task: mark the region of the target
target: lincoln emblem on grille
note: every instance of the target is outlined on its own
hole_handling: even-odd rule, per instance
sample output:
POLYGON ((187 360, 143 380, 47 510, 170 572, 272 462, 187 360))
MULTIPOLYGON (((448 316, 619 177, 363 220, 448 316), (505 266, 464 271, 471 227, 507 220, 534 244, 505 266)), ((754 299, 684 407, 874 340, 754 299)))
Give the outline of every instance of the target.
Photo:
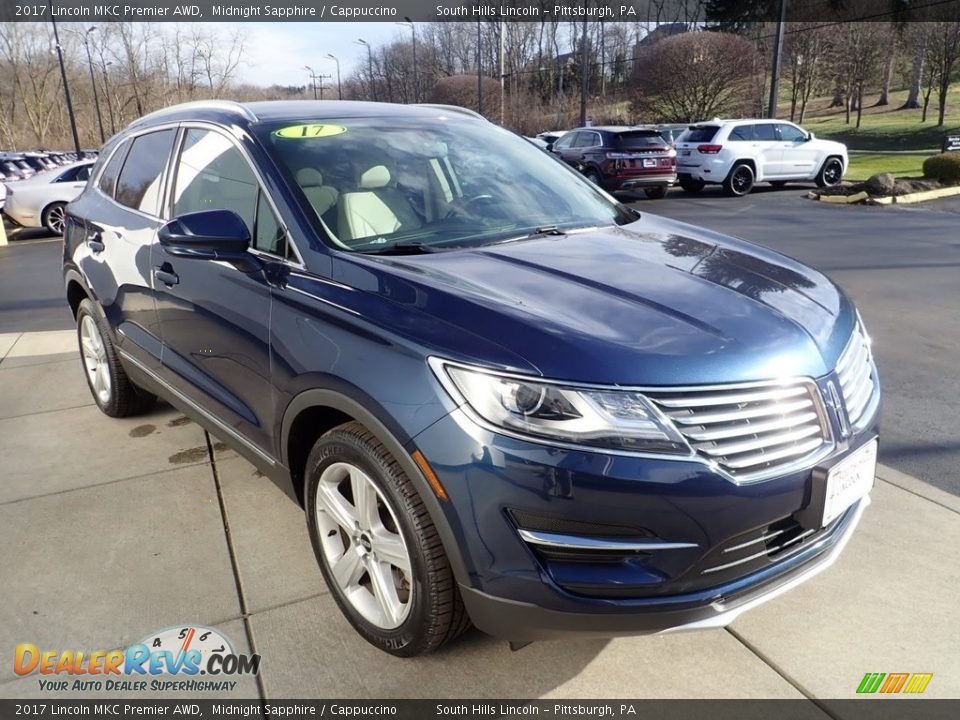
POLYGON ((832 411, 835 414, 840 433, 841 439, 845 439, 849 438, 851 434, 851 430, 847 415, 834 382, 831 380, 827 382, 827 391, 825 399, 825 403, 832 411))

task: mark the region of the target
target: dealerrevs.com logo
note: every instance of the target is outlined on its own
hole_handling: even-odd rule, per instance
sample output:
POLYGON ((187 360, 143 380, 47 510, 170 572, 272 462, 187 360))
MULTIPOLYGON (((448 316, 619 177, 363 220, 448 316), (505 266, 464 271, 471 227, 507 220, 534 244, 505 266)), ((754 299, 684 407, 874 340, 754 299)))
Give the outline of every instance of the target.
POLYGON ((230 677, 258 674, 261 660, 260 655, 235 653, 231 643, 224 634, 214 629, 198 626, 180 626, 156 632, 123 650, 98 651, 41 649, 34 643, 21 643, 15 647, 14 670, 19 677, 37 674, 40 689, 46 691, 61 691, 70 690, 132 692, 150 690, 195 692, 233 690, 238 683, 230 677))

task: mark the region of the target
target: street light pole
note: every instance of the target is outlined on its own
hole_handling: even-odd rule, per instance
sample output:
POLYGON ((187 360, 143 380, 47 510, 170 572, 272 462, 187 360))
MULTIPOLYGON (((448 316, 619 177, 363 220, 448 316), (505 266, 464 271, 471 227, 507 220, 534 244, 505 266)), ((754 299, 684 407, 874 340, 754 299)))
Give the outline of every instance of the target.
POLYGON ((304 66, 304 68, 308 70, 310 74, 311 79, 314 98, 316 101, 318 98, 317 94, 316 75, 313 69, 309 66, 304 66))
POLYGON ((417 47, 416 30, 415 25, 409 17, 405 16, 404 21, 398 24, 410 27, 412 36, 413 69, 414 89, 414 102, 419 104, 419 81, 417 61, 417 47))
POLYGON ((370 44, 361 38, 358 38, 355 43, 363 45, 367 48, 368 56, 368 69, 370 84, 371 94, 373 101, 377 101, 376 85, 374 81, 372 58, 372 49, 370 44))
POLYGON ((340 69, 340 64, 338 58, 331 54, 327 54, 326 57, 333 60, 336 64, 337 72, 337 78, 338 100, 342 100, 342 91, 340 69))
MULTIPOLYGON (((107 67, 113 64, 112 62, 106 62, 101 65, 104 87, 104 91, 109 113, 111 134, 116 134, 114 112, 110 94, 107 67)), ((101 60, 103 59, 101 55, 101 60)))
POLYGON ((477 25, 477 46, 476 53, 477 75, 478 103, 478 112, 482 115, 482 66, 481 43, 481 22, 478 18, 477 25))
POLYGON ((580 74, 581 93, 580 102, 580 127, 585 126, 587 115, 586 111, 587 103, 588 71, 587 62, 588 57, 587 48, 587 20, 584 19, 582 25, 581 51, 580 74))
POLYGON ((783 32, 785 21, 785 17, 787 0, 779 0, 780 4, 780 16, 779 21, 776 26, 773 59, 771 77, 771 84, 768 109, 768 117, 774 120, 777 116, 781 61, 783 45, 783 32))
POLYGON ((96 26, 92 26, 86 30, 84 37, 84 44, 85 46, 91 83, 93 92, 93 96, 99 130, 101 145, 105 142, 105 135, 95 79, 91 55, 89 45, 89 35, 97 29, 96 26))
POLYGON ((48 4, 51 22, 54 34, 55 43, 62 80, 64 87, 65 96, 70 124, 77 157, 81 158, 82 154, 70 92, 63 57, 62 48, 59 42, 59 37, 54 16, 53 7, 53 0, 48 0, 48 4))

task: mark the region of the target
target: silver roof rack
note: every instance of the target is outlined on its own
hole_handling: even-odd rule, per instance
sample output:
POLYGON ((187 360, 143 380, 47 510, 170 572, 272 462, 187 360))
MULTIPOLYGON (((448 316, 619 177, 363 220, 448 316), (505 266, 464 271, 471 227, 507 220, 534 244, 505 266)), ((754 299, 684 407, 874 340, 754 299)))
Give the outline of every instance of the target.
POLYGON ((477 112, 461 106, 431 103, 418 103, 414 105, 420 107, 444 110, 476 118, 488 122, 487 118, 477 112))
POLYGON ((168 115, 172 115, 182 110, 201 110, 205 109, 226 111, 241 115, 251 122, 257 121, 257 116, 247 107, 237 101, 210 99, 212 100, 201 100, 183 103, 156 110, 141 117, 131 123, 131 128, 147 121, 161 119, 168 115))

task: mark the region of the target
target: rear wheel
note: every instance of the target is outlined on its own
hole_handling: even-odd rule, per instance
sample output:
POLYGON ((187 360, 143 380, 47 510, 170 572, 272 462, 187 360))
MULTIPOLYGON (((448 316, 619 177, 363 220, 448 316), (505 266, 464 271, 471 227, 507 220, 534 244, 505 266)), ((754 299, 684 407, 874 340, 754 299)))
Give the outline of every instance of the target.
POLYGON ((816 179, 816 184, 820 187, 830 187, 839 184, 842 179, 843 171, 843 165, 841 160, 836 157, 829 157, 824 163, 816 179))
POLYGON ((123 417, 142 413, 151 408, 156 400, 155 396, 135 386, 120 363, 104 322, 100 318, 92 301, 85 298, 79 306, 77 314, 78 338, 83 366, 88 385, 95 401, 102 412, 112 417, 123 417))
POLYGON ((685 192, 692 193, 698 193, 704 188, 705 184, 703 181, 697 180, 691 178, 679 179, 679 185, 685 192))
POLYGON ((597 171, 592 169, 587 169, 584 173, 585 178, 589 180, 592 183, 599 186, 602 179, 600 175, 597 171))
POLYGON ((55 202, 45 208, 42 215, 42 221, 47 230, 51 233, 57 235, 62 235, 64 231, 66 216, 66 203, 60 202, 55 202))
POLYGON ((752 168, 746 163, 740 163, 733 166, 723 183, 723 189, 728 195, 740 197, 749 193, 753 188, 755 176, 752 168))
POLYGON ((469 621, 438 533, 414 485, 387 449, 359 423, 349 422, 326 433, 315 444, 306 463, 306 515, 312 543, 325 580, 342 613, 364 639, 384 651, 404 658, 434 650, 469 628, 469 621))
POLYGON ((653 186, 645 189, 646 196, 650 199, 661 199, 665 197, 667 193, 667 186, 653 186))

